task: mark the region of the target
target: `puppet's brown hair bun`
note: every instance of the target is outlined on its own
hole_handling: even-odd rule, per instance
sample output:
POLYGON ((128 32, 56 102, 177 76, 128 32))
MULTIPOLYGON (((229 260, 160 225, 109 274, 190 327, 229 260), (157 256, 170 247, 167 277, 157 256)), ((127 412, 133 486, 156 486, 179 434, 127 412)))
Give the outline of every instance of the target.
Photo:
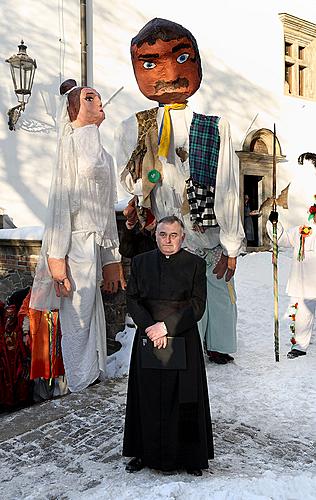
MULTIPOLYGON (((75 121, 78 115, 80 107, 80 92, 83 87, 79 87, 71 91, 68 95, 68 111, 69 117, 71 122, 75 121)), ((77 82, 73 79, 66 79, 60 86, 60 94, 63 95, 73 87, 77 86, 77 82)))

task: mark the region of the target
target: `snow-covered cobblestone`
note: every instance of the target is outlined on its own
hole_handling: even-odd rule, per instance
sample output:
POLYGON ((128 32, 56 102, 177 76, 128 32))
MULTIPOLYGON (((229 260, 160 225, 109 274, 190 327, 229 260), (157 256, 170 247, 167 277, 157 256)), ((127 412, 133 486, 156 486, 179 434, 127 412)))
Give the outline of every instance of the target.
MULTIPOLYGON (((168 476, 146 469, 132 475, 125 472, 125 459, 121 457, 127 377, 112 378, 105 385, 98 384, 78 394, 74 394, 0 417, 0 500, 93 500, 159 500, 201 500, 205 499, 232 500, 274 499, 279 500, 315 500, 316 482, 316 345, 312 343, 306 357, 295 360, 287 360, 286 353, 289 349, 287 310, 288 299, 284 293, 289 261, 288 255, 280 255, 280 363, 274 361, 273 326, 273 308, 271 254, 249 254, 239 260, 236 279, 239 315, 238 323, 239 347, 234 362, 223 366, 206 362, 212 415, 216 456, 201 478, 194 478, 182 472, 168 476)), ((117 360, 111 359, 111 367, 118 365, 120 376, 124 371, 124 351, 117 360)), ((125 335, 120 335, 126 350, 125 365, 130 351, 125 335)))

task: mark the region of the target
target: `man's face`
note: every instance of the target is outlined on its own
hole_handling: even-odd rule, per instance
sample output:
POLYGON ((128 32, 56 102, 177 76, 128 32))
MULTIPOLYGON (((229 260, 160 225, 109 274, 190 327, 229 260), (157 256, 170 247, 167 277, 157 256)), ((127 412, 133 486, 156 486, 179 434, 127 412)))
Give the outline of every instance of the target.
POLYGON ((178 222, 172 223, 162 223, 158 224, 156 232, 156 239, 159 250, 165 255, 171 255, 177 253, 180 249, 185 236, 182 228, 178 222))
POLYGON ((157 40, 153 46, 145 42, 138 48, 136 44, 132 46, 132 62, 137 82, 141 91, 147 98, 164 104, 179 103, 183 103, 192 95, 196 92, 200 85, 201 81, 201 77, 199 71, 199 63, 196 59, 195 51, 190 40, 186 36, 180 39, 168 41, 157 40))
POLYGON ((102 107, 102 103, 100 95, 95 89, 89 88, 82 88, 80 95, 80 107, 77 119, 84 125, 81 126, 93 124, 99 126, 105 118, 104 112, 102 107))

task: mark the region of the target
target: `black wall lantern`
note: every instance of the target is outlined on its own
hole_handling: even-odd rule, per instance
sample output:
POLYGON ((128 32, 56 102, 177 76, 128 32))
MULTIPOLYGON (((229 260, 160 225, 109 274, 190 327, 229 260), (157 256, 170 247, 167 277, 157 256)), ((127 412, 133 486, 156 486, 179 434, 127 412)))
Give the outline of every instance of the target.
POLYGON ((9 120, 8 123, 10 130, 15 130, 15 125, 19 118, 21 113, 25 108, 31 94, 35 71, 37 67, 35 59, 34 60, 27 55, 26 51, 27 47, 22 39, 20 46, 18 46, 19 50, 18 54, 12 56, 6 60, 10 65, 11 74, 15 92, 18 100, 19 104, 8 111, 9 120))

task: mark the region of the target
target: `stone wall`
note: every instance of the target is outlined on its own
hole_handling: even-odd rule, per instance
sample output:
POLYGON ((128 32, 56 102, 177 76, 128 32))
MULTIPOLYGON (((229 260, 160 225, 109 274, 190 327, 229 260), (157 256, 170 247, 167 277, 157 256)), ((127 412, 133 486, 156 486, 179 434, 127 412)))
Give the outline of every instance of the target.
POLYGON ((0 241, 0 300, 5 302, 8 296, 15 291, 32 285, 33 277, 37 262, 41 246, 41 242, 32 240, 14 240, 4 239, 0 241))
MULTIPOLYGON (((0 300, 5 302, 6 300, 13 292, 28 286, 32 286, 33 278, 41 247, 41 242, 32 240, 0 240, 0 300)), ((124 330, 125 323, 126 309, 125 292, 121 290, 117 294, 111 295, 103 293, 103 297, 107 327, 107 336, 110 341, 113 340, 118 332, 124 330)), ((122 213, 117 213, 117 224, 120 235, 122 226, 126 222, 122 213)), ((130 268, 130 259, 123 259, 123 265, 126 278, 128 277, 130 268)))

